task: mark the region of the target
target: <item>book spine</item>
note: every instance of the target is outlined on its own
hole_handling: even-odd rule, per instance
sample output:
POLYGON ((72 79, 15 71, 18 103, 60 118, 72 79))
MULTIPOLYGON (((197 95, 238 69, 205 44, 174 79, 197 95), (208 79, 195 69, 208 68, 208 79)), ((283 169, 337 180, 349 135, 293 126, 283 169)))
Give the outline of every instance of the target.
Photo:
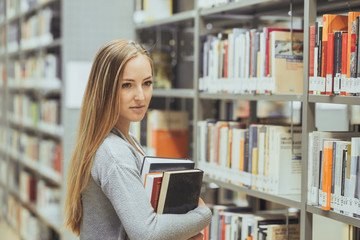
POLYGON ((327 52, 325 56, 324 57, 326 60, 326 65, 327 63, 326 70, 326 86, 325 84, 326 90, 326 95, 332 95, 333 89, 333 83, 334 59, 334 33, 330 33, 328 34, 327 45, 327 52))
POLYGON ((344 32, 343 34, 342 32, 342 53, 341 60, 342 58, 341 67, 341 76, 340 91, 340 95, 345 96, 346 94, 346 84, 347 80, 348 58, 348 54, 348 33, 344 32))
POLYGON ((341 60, 342 54, 342 32, 338 31, 336 31, 334 37, 334 55, 333 62, 334 60, 333 67, 334 65, 333 74, 333 93, 339 95, 340 93, 340 84, 341 74, 341 70, 342 58, 341 60))

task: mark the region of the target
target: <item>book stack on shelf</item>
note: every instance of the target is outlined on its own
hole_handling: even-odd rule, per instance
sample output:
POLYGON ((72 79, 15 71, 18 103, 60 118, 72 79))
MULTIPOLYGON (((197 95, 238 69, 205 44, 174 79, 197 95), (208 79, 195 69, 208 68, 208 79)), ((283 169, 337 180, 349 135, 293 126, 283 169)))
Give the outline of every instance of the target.
POLYGON ((198 153, 199 159, 198 166, 203 169, 210 177, 235 184, 244 186, 273 194, 287 195, 294 194, 300 194, 301 188, 301 129, 297 127, 276 126, 259 124, 252 124, 247 128, 241 128, 239 122, 215 121, 198 121, 198 132, 199 136, 198 143, 198 153))
POLYGON ((348 12, 348 15, 330 14, 324 14, 322 21, 317 21, 314 25, 310 26, 310 47, 309 70, 309 93, 320 95, 337 95, 348 96, 360 94, 359 81, 360 75, 359 40, 359 18, 360 12, 348 12))
POLYGON ((265 27, 261 30, 253 29, 233 28, 217 35, 207 35, 206 40, 203 44, 203 75, 199 83, 199 90, 207 92, 246 93, 266 93, 289 94, 297 94, 302 93, 303 63, 302 64, 303 46, 303 35, 302 30, 294 30, 291 34, 290 29, 265 27), (290 78, 287 76, 295 76, 290 78))
POLYGON ((5 20, 5 11, 6 7, 5 2, 7 0, 1 0, 0 3, 0 24, 4 22, 5 20))
POLYGON ((298 214, 297 212, 277 211, 255 211, 248 207, 237 207, 226 205, 215 205, 210 207, 213 213, 213 217, 211 223, 204 231, 204 240, 215 239, 223 240, 230 239, 239 239, 243 240, 256 239, 276 240, 274 239, 287 239, 287 235, 289 235, 289 239, 295 240, 300 239, 300 228, 298 214))
POLYGON ((60 71, 59 56, 52 53, 48 53, 43 55, 35 57, 31 56, 22 61, 16 60, 13 62, 14 66, 11 70, 14 71, 10 74, 15 77, 9 79, 8 84, 9 88, 40 89, 57 90, 59 91, 61 87, 60 75, 60 71))
POLYGON ((309 153, 309 163, 308 167, 309 171, 308 182, 308 204, 321 207, 324 210, 329 210, 349 216, 354 217, 359 217, 359 206, 358 181, 360 174, 358 170, 360 142, 360 134, 355 132, 324 132, 316 131, 309 133, 309 144, 311 146, 309 153))
POLYGON ((59 12, 55 11, 49 7, 42 9, 37 15, 32 15, 23 23, 21 35, 21 39, 20 43, 23 50, 26 50, 48 45, 60 37, 60 23, 59 12))
POLYGON ((19 26, 16 22, 12 22, 8 27, 7 34, 7 51, 9 54, 13 54, 16 53, 19 49, 20 33, 19 26))
POLYGON ((5 26, 0 26, 0 55, 1 55, 5 53, 6 41, 6 30, 5 26))
POLYGON ((173 13, 173 1, 165 0, 138 0, 136 1, 135 2, 135 6, 134 19, 135 23, 150 22, 152 21, 170 17, 173 13))

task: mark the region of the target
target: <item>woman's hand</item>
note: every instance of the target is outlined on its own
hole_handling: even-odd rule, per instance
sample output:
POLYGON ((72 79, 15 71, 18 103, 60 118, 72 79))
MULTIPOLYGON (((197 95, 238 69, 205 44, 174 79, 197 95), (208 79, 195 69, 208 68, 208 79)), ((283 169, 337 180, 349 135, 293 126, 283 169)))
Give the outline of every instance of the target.
POLYGON ((198 234, 188 239, 189 240, 203 240, 203 234, 202 233, 198 233, 198 234))

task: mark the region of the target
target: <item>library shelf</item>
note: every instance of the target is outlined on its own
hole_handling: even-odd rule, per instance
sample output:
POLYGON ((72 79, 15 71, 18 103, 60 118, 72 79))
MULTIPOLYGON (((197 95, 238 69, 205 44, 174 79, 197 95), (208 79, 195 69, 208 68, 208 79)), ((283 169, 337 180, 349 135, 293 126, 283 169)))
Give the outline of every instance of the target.
POLYGON ((58 79, 52 79, 54 80, 46 79, 37 79, 35 80, 25 80, 20 84, 8 84, 8 90, 12 92, 23 92, 27 91, 36 92, 40 93, 41 95, 56 94, 60 94, 61 92, 61 81, 58 79))
POLYGON ((328 96, 324 95, 309 95, 309 102, 316 103, 326 103, 339 104, 358 105, 360 104, 360 97, 358 96, 346 96, 332 95, 328 96))
POLYGON ((42 51, 50 49, 55 48, 61 47, 62 43, 62 39, 60 38, 58 38, 46 43, 37 42, 37 45, 35 45, 31 47, 26 48, 22 48, 21 51, 22 53, 26 54, 30 52, 38 51, 42 51))
POLYGON ((28 124, 25 124, 19 121, 15 120, 8 120, 10 125, 27 130, 31 132, 37 132, 46 136, 51 137, 57 139, 61 139, 63 136, 63 131, 64 131, 62 126, 55 126, 51 124, 42 123, 38 123, 38 125, 37 126, 33 126, 28 124))
POLYGON ((358 218, 356 218, 348 216, 338 213, 331 211, 327 211, 315 206, 307 205, 306 208, 308 212, 335 220, 360 228, 360 222, 358 218))
POLYGON ((61 186, 62 179, 61 174, 60 174, 54 170, 49 167, 45 166, 37 161, 36 160, 32 160, 28 158, 24 157, 22 157, 22 160, 17 160, 20 161, 25 166, 35 172, 39 173, 40 176, 53 184, 58 185, 56 186, 61 186))
POLYGON ((234 3, 225 4, 215 7, 202 8, 200 11, 200 16, 204 16, 221 13, 225 12, 238 10, 242 10, 247 7, 252 7, 258 4, 269 3, 273 1, 267 0, 253 0, 255 1, 249 0, 244 0, 246 1, 232 2, 234 3))
POLYGON ((33 14, 42 9, 54 3, 58 2, 58 0, 48 0, 41 3, 39 3, 35 6, 26 10, 27 11, 21 11, 20 9, 20 13, 15 17, 19 17, 18 18, 33 14))
POLYGON ((270 194, 265 192, 247 188, 247 187, 240 186, 215 179, 211 177, 205 176, 204 177, 203 181, 207 182, 211 182, 230 190, 242 192, 250 196, 274 202, 289 207, 300 209, 301 207, 300 195, 278 195, 270 194))
POLYGON ((273 101, 300 101, 304 100, 302 94, 244 94, 222 93, 208 93, 202 92, 204 93, 199 93, 199 98, 202 99, 207 99, 228 100, 243 100, 256 101, 260 100, 273 101))
POLYGON ((50 219, 52 218, 44 215, 41 210, 38 209, 35 204, 25 201, 20 198, 19 198, 22 205, 32 212, 44 223, 48 226, 52 228, 53 230, 59 234, 61 234, 61 224, 50 219))
POLYGON ((153 92, 153 97, 166 97, 185 98, 189 98, 191 99, 195 97, 195 91, 192 89, 154 89, 153 92))
POLYGON ((191 20, 193 20, 196 14, 196 11, 194 10, 189 10, 191 11, 187 11, 173 14, 172 16, 166 18, 160 19, 154 21, 141 23, 136 25, 135 28, 137 30, 145 29, 162 26, 163 25, 169 25, 174 24, 178 25, 179 23, 191 20))

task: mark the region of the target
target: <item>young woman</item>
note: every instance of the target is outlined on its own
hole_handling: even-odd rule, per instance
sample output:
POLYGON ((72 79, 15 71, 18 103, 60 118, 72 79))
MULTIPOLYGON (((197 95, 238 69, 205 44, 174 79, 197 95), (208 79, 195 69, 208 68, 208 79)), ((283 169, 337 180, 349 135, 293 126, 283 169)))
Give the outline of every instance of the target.
POLYGON ((82 239, 135 239, 139 240, 166 239, 202 239, 201 231, 211 222, 211 212, 199 198, 199 207, 185 214, 155 214, 145 192, 140 177, 140 171, 144 154, 140 145, 129 133, 130 122, 139 121, 143 118, 148 107, 152 94, 153 63, 148 54, 139 44, 128 40, 116 40, 104 45, 96 54, 90 74, 88 84, 84 95, 76 144, 71 160, 68 173, 67 196, 65 205, 66 217, 65 225, 82 239))

